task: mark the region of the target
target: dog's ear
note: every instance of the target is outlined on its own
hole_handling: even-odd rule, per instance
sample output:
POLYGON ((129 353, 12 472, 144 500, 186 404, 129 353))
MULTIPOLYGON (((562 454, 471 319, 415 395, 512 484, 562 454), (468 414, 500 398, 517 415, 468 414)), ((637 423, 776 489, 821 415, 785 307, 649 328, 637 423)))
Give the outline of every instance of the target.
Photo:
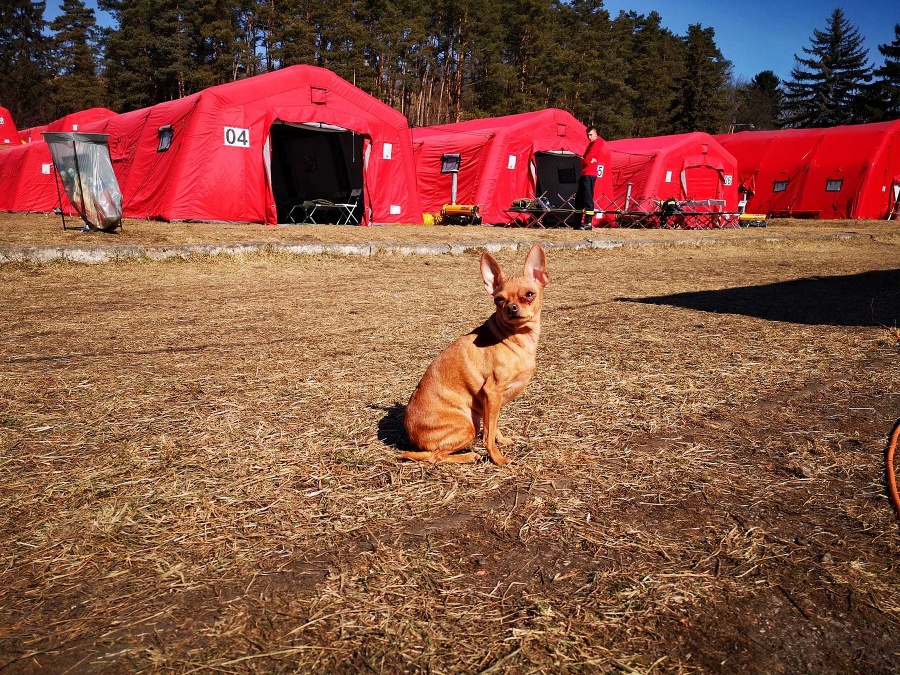
POLYGON ((546 259, 544 251, 539 245, 535 244, 531 248, 526 258, 524 269, 524 276, 527 278, 532 278, 543 286, 546 286, 550 279, 547 269, 546 259))
POLYGON ((499 265, 489 253, 485 252, 482 254, 480 266, 485 288, 488 294, 492 295, 505 283, 505 278, 499 265))

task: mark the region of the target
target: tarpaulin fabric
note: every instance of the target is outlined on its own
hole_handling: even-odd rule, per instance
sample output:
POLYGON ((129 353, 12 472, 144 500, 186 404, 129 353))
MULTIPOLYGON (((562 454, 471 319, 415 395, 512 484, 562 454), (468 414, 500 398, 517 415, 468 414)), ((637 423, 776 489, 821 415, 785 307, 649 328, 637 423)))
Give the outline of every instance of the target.
POLYGON ((714 137, 738 159, 740 185, 749 192, 746 210, 750 212, 827 219, 884 219, 891 208, 893 177, 900 173, 900 120, 889 122, 821 128, 766 131, 746 131, 714 137))

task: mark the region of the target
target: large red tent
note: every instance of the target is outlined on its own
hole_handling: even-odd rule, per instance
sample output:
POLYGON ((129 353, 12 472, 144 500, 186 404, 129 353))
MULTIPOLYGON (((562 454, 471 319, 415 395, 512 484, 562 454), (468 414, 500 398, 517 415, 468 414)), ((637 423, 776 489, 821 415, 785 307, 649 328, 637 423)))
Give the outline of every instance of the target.
MULTIPOLYGON (((415 174, 409 128, 404 116, 326 69, 310 66, 295 66, 207 89, 194 95, 82 125, 78 131, 108 134, 111 157, 123 197, 123 216, 152 219, 271 223, 290 222, 296 209, 307 204, 358 203, 354 216, 361 223, 422 223, 422 211, 415 189, 415 174)), ((0 157, 0 174, 5 171, 0 157)))
POLYGON ((208 89, 188 97, 110 119, 84 130, 110 134, 110 150, 123 195, 123 210, 127 216, 173 220, 198 220, 277 223, 289 221, 296 205, 313 202, 347 203, 353 192, 359 195, 358 219, 365 223, 422 223, 422 211, 414 189, 415 179, 411 142, 406 117, 326 69, 310 66, 294 66, 208 89))
POLYGON ((746 211, 779 216, 830 219, 882 219, 897 208, 900 197, 900 120, 890 122, 822 128, 767 131, 747 131, 715 137, 738 159, 741 190, 747 195, 746 211))
POLYGON ((736 212, 738 200, 736 180, 737 166, 736 159, 712 137, 703 131, 684 134, 642 138, 622 139, 609 142, 616 207, 624 211, 640 210, 657 211, 660 202, 671 198, 681 202, 721 202, 721 211, 736 212))
POLYGON ((20 134, 23 144, 0 151, 0 211, 19 212, 41 212, 48 213, 60 207, 67 213, 75 213, 65 196, 59 192, 53 171, 53 162, 48 148, 42 137, 42 131, 63 132, 78 131, 80 128, 117 115, 107 108, 92 108, 64 116, 47 124, 22 130, 20 134))
POLYGON ((7 147, 15 146, 20 144, 20 134, 8 109, 0 106, 0 149, 7 147))
MULTIPOLYGON (((0 151, 0 211, 19 212, 52 212, 59 202, 59 198, 54 180, 52 159, 47 144, 41 141, 35 143, 21 144, 0 151)), ((74 212, 63 197, 64 205, 68 207, 67 212, 74 212)))
MULTIPOLYGON (((508 223, 511 218, 507 211, 517 199, 543 197, 554 207, 562 206, 575 195, 580 167, 580 159, 587 146, 586 127, 566 111, 555 109, 473 120, 451 124, 412 129, 419 193, 425 212, 438 213, 444 205, 452 203, 452 173, 442 173, 443 155, 459 154, 460 161, 455 204, 478 205, 483 222, 495 224, 508 223)), ((611 184, 605 171, 597 182, 595 195, 600 209, 608 202, 611 184)))
POLYGON ((81 126, 113 116, 115 112, 106 108, 98 107, 74 112, 44 125, 40 125, 20 130, 19 135, 23 143, 29 143, 43 140, 42 135, 43 131, 56 132, 77 132, 81 126))

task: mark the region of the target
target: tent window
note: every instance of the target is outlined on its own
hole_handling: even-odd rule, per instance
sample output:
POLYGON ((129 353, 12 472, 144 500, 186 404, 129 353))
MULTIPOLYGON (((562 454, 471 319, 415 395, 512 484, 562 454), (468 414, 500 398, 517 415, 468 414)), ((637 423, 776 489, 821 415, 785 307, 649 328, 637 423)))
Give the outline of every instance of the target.
POLYGON ((826 192, 840 192, 842 188, 843 179, 828 179, 826 182, 826 192))
POLYGON ((576 171, 574 166, 565 167, 561 166, 557 168, 558 182, 562 184, 571 183, 577 183, 576 171))
POLYGON ((461 165, 461 154, 444 154, 442 157, 441 174, 453 173, 458 173, 461 165))
POLYGON ((781 181, 774 181, 773 192, 777 193, 778 192, 782 192, 786 190, 789 181, 785 180, 781 181))
POLYGON ((171 125, 166 125, 158 129, 158 135, 159 141, 158 143, 157 152, 163 152, 168 150, 171 145, 173 137, 173 129, 171 125))

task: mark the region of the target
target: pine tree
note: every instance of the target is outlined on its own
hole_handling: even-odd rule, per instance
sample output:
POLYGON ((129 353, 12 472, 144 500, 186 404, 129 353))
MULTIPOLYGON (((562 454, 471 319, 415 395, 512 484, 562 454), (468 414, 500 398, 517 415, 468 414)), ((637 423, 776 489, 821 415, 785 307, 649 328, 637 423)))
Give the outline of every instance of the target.
POLYGON ((261 29, 261 42, 264 61, 263 70, 272 70, 293 65, 319 65, 317 58, 320 43, 319 30, 325 9, 325 0, 304 0, 300 2, 276 2, 276 0, 260 0, 256 10, 257 21, 261 29))
POLYGON ((81 0, 64 0, 61 6, 62 13, 51 22, 50 27, 55 33, 52 38, 53 50, 53 61, 57 67, 56 76, 51 82, 52 100, 54 111, 53 116, 57 118, 79 110, 106 105, 105 81, 97 75, 100 52, 99 42, 100 34, 93 9, 87 8, 81 0))
POLYGON ((52 113, 48 101, 46 82, 49 76, 48 67, 48 43, 42 33, 45 23, 43 18, 45 3, 26 0, 4 0, 0 5, 0 71, 3 75, 0 79, 0 103, 9 110, 18 128, 25 128, 50 121, 52 113))
POLYGON ((894 24, 894 40, 889 44, 878 45, 878 49, 885 60, 883 66, 874 70, 875 82, 871 85, 869 101, 871 101, 870 110, 872 119, 877 121, 900 119, 900 24, 894 24))
POLYGON ((607 131, 604 138, 647 137, 663 135, 671 132, 670 111, 680 93, 676 89, 676 84, 683 78, 685 70, 685 45, 675 34, 662 27, 662 17, 655 11, 646 16, 621 11, 613 23, 617 41, 623 47, 626 70, 625 82, 627 89, 615 102, 619 109, 619 126, 607 131))
POLYGON ((791 71, 792 80, 786 83, 784 126, 800 128, 826 127, 862 121, 859 117, 860 101, 863 85, 871 79, 872 68, 868 63, 868 50, 863 47, 863 41, 858 29, 847 20, 841 8, 836 8, 827 21, 826 31, 814 29, 810 47, 801 49, 807 57, 794 56, 797 65, 791 71))
POLYGON ((768 70, 758 73, 747 86, 738 87, 735 93, 736 107, 733 127, 743 130, 747 129, 768 130, 779 128, 783 95, 781 87, 781 81, 773 71, 768 70))
MULTIPOLYGON (((227 81, 221 70, 216 77, 208 77, 197 57, 203 55, 196 29, 197 25, 191 19, 197 12, 202 0, 98 0, 99 8, 110 13, 118 27, 108 33, 104 61, 113 107, 118 110, 127 111, 182 97, 197 91, 202 87, 227 81), (196 70, 197 83, 192 80, 192 75, 196 70)), ((235 60, 231 52, 221 56, 229 65, 235 60)), ((230 13, 230 4, 222 12, 230 13)))
POLYGON ((731 63, 723 57, 714 40, 714 29, 695 24, 689 26, 687 35, 683 38, 686 50, 684 75, 676 81, 676 90, 680 93, 675 99, 672 111, 672 133, 684 133, 703 131, 710 133, 721 133, 727 130, 731 114, 731 108, 725 85, 730 76, 731 63))
POLYGON ((262 59, 256 49, 262 40, 260 33, 262 23, 257 14, 258 10, 267 11, 267 6, 258 7, 254 0, 190 0, 184 4, 183 19, 178 23, 182 42, 175 52, 186 56, 183 68, 184 89, 187 94, 262 72, 262 59))
POLYGON ((622 58, 625 49, 616 40, 616 33, 601 0, 576 0, 570 3, 560 3, 556 6, 561 14, 559 48, 562 56, 557 107, 566 109, 588 126, 596 126, 603 138, 613 137, 622 129, 620 109, 628 97, 625 62, 622 58))

